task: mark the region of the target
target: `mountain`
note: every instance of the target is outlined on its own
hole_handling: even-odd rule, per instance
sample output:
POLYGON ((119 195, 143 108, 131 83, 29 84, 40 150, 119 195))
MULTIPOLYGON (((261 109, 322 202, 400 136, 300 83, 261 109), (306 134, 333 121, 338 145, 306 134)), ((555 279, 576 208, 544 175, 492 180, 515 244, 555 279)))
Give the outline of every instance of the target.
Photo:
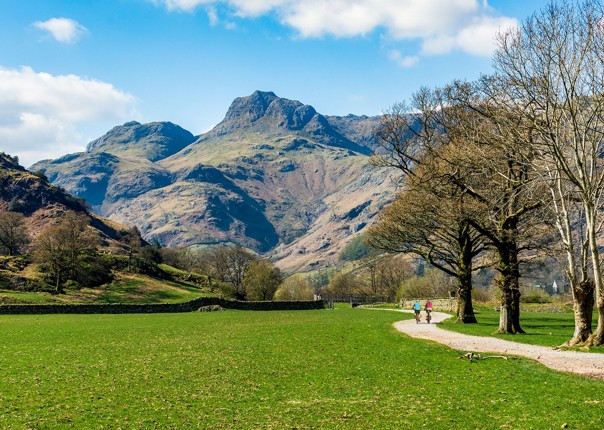
POLYGON ((95 212, 120 222, 138 226, 146 239, 170 246, 199 246, 234 243, 274 257, 285 270, 309 269, 336 261, 340 248, 372 221, 378 210, 393 198, 393 186, 388 172, 369 166, 368 157, 373 152, 373 128, 380 118, 364 117, 327 117, 301 102, 278 97, 272 92, 257 91, 249 96, 235 99, 221 122, 209 132, 192 139, 192 134, 171 123, 142 124, 131 122, 115 128, 90 144, 85 152, 36 163, 31 169, 43 171, 52 182, 89 201, 95 212))
POLYGON ((41 231, 62 217, 65 212, 73 212, 85 215, 89 220, 89 224, 98 231, 104 245, 109 245, 118 240, 129 228, 98 216, 89 213, 84 201, 69 194, 61 188, 51 185, 43 175, 35 174, 27 170, 18 164, 17 159, 0 152, 0 209, 23 213, 28 229, 33 237, 37 236, 41 231))
POLYGON ((188 131, 170 122, 155 122, 143 125, 134 121, 114 128, 102 137, 89 143, 86 152, 102 152, 118 156, 140 157, 153 162, 164 158, 176 153, 194 141, 196 137, 188 131))

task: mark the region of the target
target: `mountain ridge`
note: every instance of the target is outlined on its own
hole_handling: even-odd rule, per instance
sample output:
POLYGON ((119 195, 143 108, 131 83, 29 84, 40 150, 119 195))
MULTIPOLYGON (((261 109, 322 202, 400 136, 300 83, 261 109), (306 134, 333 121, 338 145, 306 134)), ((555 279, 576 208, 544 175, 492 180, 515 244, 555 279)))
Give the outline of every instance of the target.
POLYGON ((272 92, 255 91, 252 95, 235 99, 220 123, 211 130, 187 143, 193 135, 183 129, 184 139, 176 141, 171 134, 178 126, 170 123, 129 123, 115 127, 105 135, 89 144, 87 151, 37 163, 31 168, 43 171, 55 183, 90 201, 96 213, 138 227, 146 239, 170 246, 202 246, 218 243, 235 243, 288 262, 284 269, 305 269, 337 260, 338 249, 372 221, 380 207, 392 198, 393 188, 386 171, 370 167, 367 161, 372 151, 371 146, 353 141, 348 136, 363 142, 370 142, 373 132, 370 126, 378 121, 370 117, 327 117, 298 101, 281 98, 272 92), (357 128, 354 118, 362 118, 365 123, 357 128), (352 220, 345 215, 353 213, 352 220))

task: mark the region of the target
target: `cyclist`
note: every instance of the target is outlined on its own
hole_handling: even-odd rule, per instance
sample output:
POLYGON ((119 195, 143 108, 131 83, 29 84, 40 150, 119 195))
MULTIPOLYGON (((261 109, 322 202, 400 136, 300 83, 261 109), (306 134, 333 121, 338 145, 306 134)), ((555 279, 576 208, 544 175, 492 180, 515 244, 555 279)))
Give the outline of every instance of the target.
POLYGON ((425 305, 426 317, 428 324, 430 323, 431 317, 432 307, 432 303, 430 299, 428 299, 425 305))
POLYGON ((417 299, 413 305, 413 309, 415 313, 415 317, 418 322, 420 318, 421 304, 419 299, 417 299))

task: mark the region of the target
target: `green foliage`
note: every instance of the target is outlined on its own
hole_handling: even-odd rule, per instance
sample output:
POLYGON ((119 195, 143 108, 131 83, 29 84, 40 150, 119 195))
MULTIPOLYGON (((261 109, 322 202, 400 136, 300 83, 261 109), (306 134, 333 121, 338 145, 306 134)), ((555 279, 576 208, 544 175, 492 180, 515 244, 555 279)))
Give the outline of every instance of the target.
POLYGON ((374 249, 365 243, 365 239, 363 235, 358 235, 349 242, 344 248, 339 255, 339 259, 343 261, 355 261, 360 259, 376 251, 374 249))
POLYGON ((73 281, 83 287, 94 288, 110 282, 113 280, 113 274, 111 270, 111 260, 96 252, 92 254, 85 254, 79 258, 75 274, 73 281))
POLYGON ((522 294, 520 298, 521 303, 550 303, 552 300, 550 296, 547 292, 542 289, 536 288, 535 287, 527 288, 526 287, 522 290, 522 294))
POLYGON ((275 300, 283 301, 304 300, 313 300, 315 290, 309 283, 305 276, 297 274, 286 278, 275 294, 275 300))
POLYGON ((266 301, 274 299, 274 295, 282 281, 282 275, 279 269, 273 265, 270 261, 264 259, 255 261, 250 265, 243 282, 246 293, 246 299, 252 301, 266 301))
POLYGON ((389 312, 340 309, 335 311, 261 312, 233 311, 189 314, 1 316, 0 342, 4 357, 0 382, 0 407, 11 412, 0 414, 0 428, 198 428, 249 429, 320 428, 324 429, 477 428, 495 429, 504 426, 519 429, 560 428, 566 422, 569 428, 595 429, 604 427, 601 405, 604 400, 604 383, 550 370, 529 360, 485 360, 473 363, 458 359, 459 352, 428 342, 402 336, 391 327, 402 315, 389 312))

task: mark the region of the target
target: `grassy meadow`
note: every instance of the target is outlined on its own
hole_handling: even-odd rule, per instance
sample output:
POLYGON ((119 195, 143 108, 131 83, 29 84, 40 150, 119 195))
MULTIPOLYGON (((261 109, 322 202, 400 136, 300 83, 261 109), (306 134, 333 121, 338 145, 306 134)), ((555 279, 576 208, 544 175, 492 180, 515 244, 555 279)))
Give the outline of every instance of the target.
MULTIPOLYGON (((453 318, 446 320, 442 323, 442 328, 466 334, 480 336, 490 336, 517 342, 554 347, 559 346, 571 339, 574 331, 574 325, 573 314, 568 312, 521 312, 521 326, 527 332, 523 334, 495 334, 499 323, 499 312, 491 309, 481 308, 475 313, 479 324, 456 324, 453 318)), ((594 347, 587 350, 593 352, 604 353, 604 347, 594 347)), ((597 322, 597 314, 594 314, 593 326, 595 329, 597 322)))
POLYGON ((8 304, 12 303, 23 304, 84 303, 171 303, 188 301, 201 296, 214 296, 218 294, 208 287, 201 287, 193 283, 176 279, 172 280, 158 279, 142 274, 123 272, 119 272, 111 283, 95 288, 88 288, 66 289, 64 294, 55 294, 51 292, 24 292, 4 289, 0 288, 0 304, 8 304))
POLYGON ((0 429, 42 428, 214 428, 249 429, 317 428, 334 429, 393 429, 423 427, 435 429, 490 428, 535 429, 559 428, 565 423, 572 429, 604 429, 604 382, 555 372, 528 360, 489 360, 472 363, 457 358, 461 353, 429 342, 411 339, 396 332, 391 323, 410 316, 390 312, 340 308, 336 310, 284 312, 255 312, 233 311, 205 313, 137 315, 80 315, 0 316, 0 429))

